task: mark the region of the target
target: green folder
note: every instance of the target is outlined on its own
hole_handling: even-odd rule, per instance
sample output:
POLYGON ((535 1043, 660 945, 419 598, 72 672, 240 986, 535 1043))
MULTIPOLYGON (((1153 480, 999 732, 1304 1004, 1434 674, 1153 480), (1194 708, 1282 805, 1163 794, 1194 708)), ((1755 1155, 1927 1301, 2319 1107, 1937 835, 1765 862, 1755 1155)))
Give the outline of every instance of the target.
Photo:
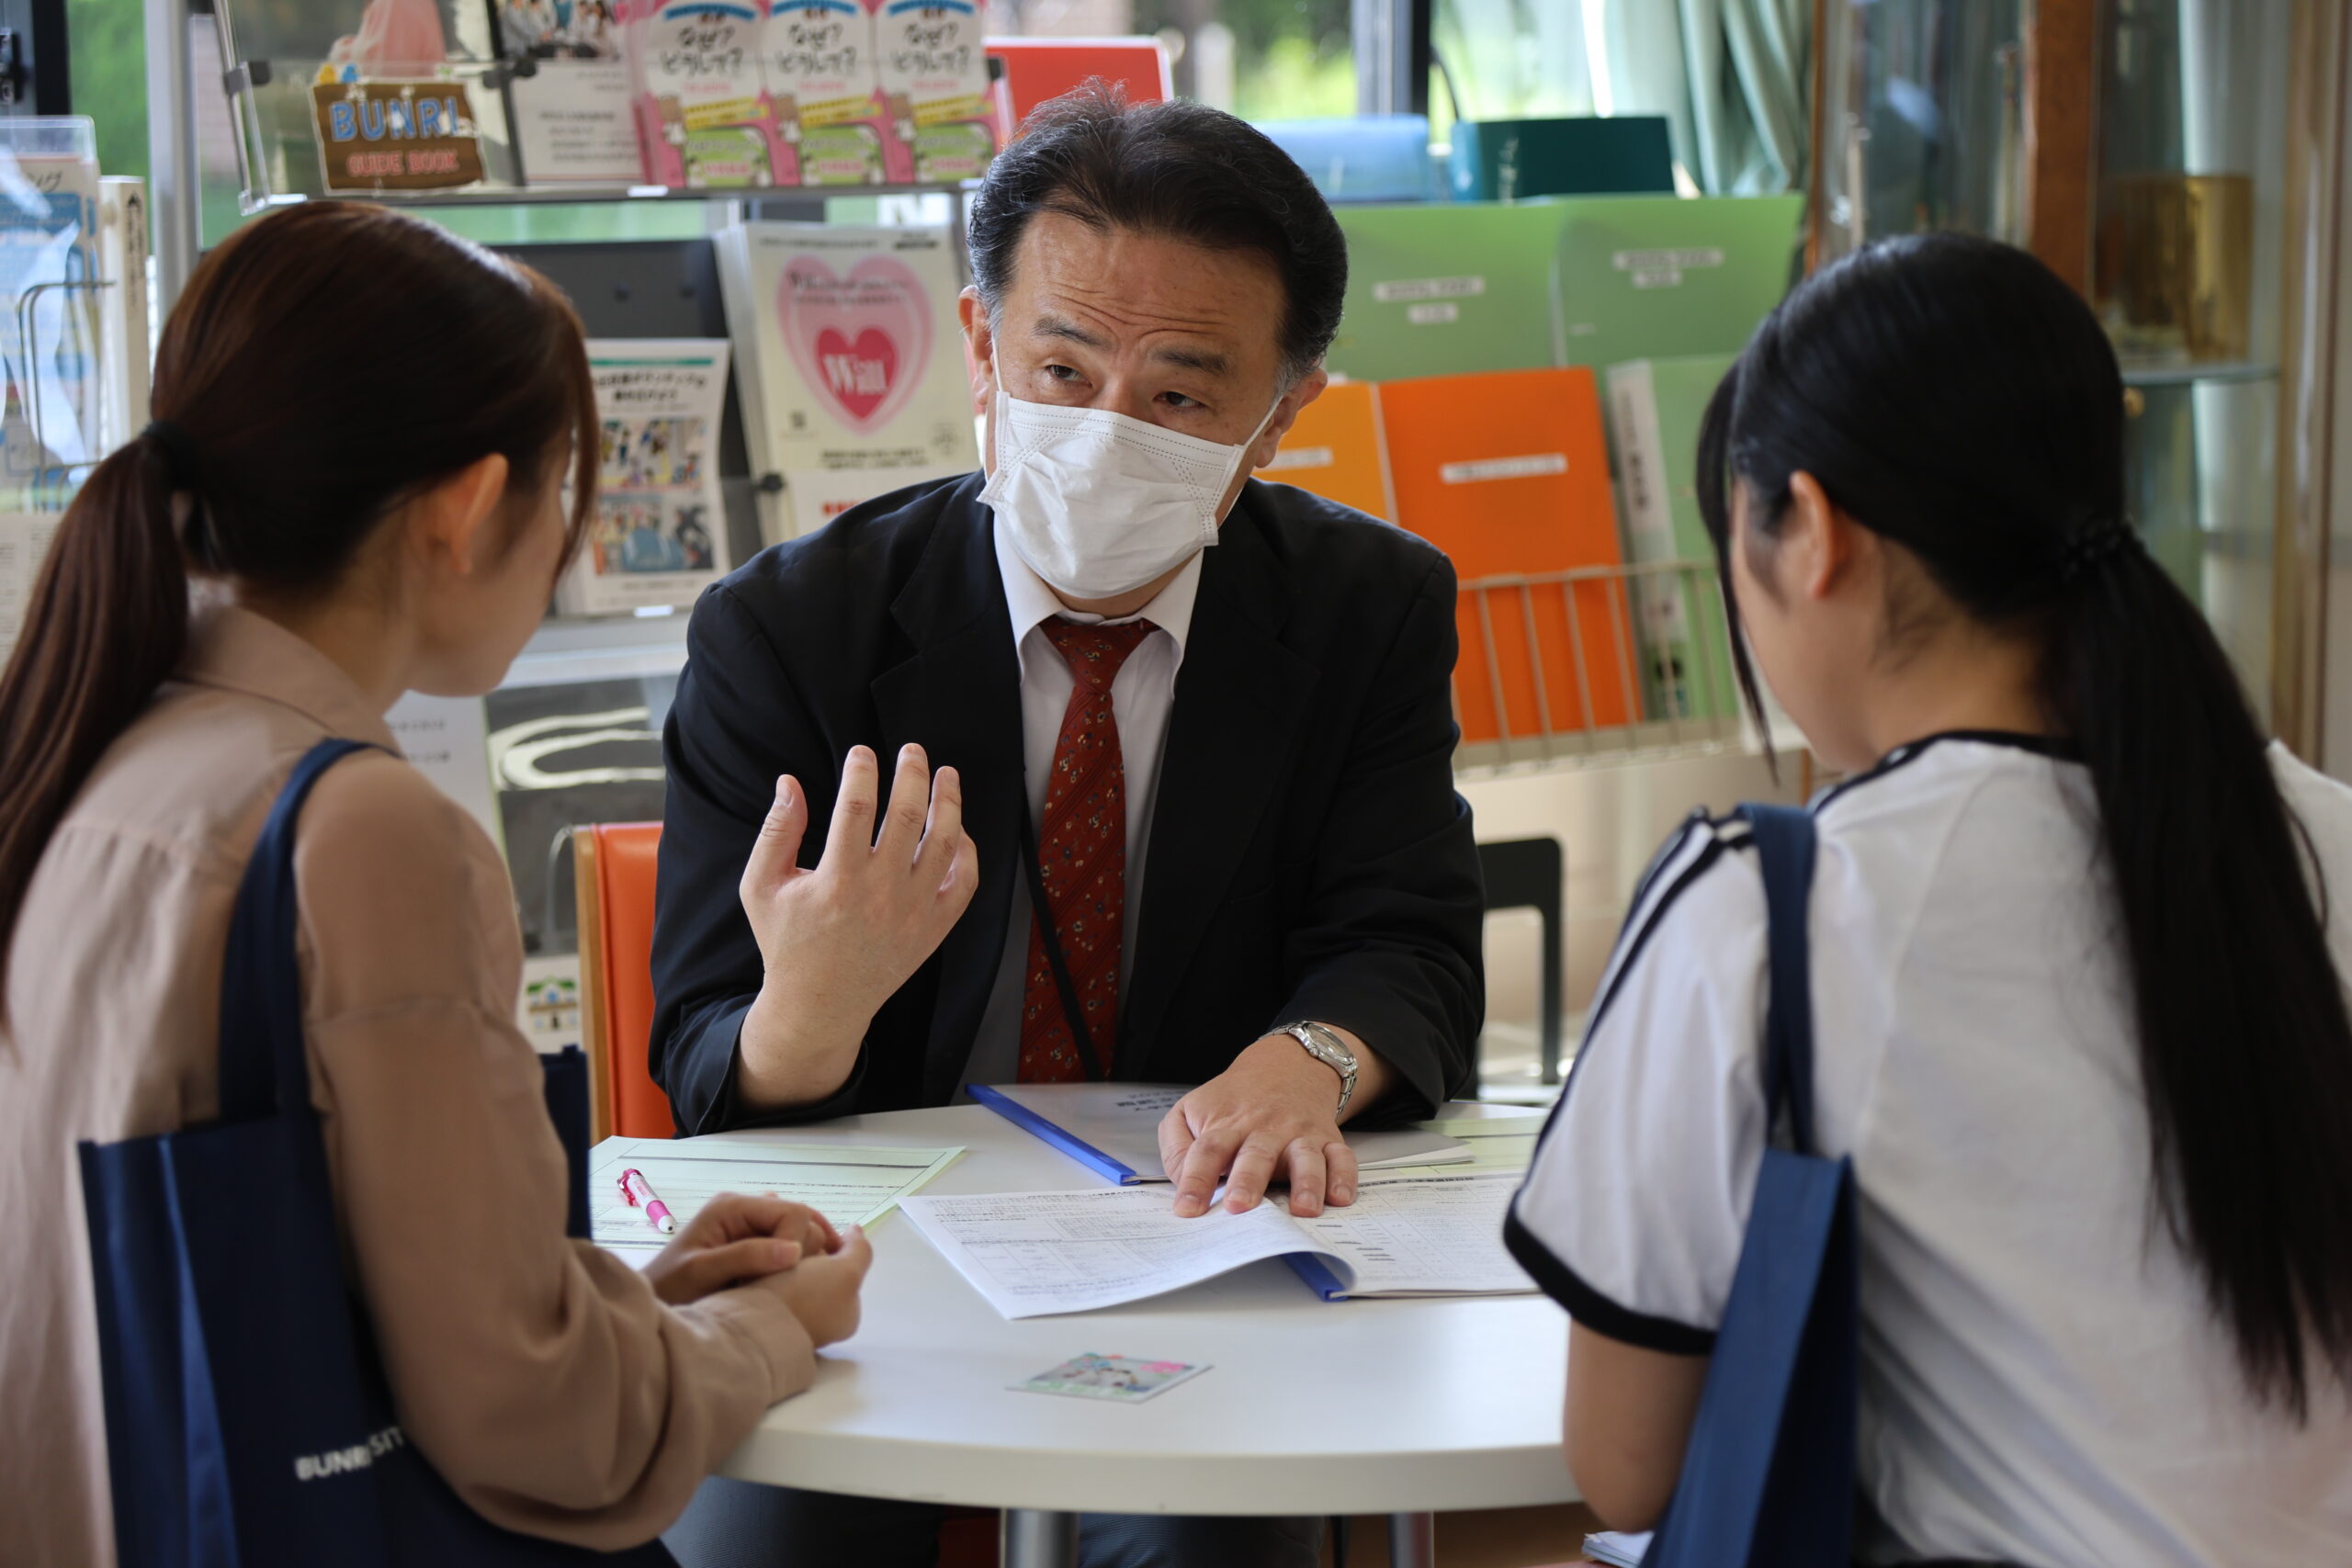
POLYGON ((1696 562, 1709 570, 1639 575, 1634 585, 1634 604, 1640 642, 1645 717, 1724 719, 1739 711, 1724 609, 1713 570, 1715 556, 1696 501, 1696 457, 1699 431, 1708 402, 1736 355, 1724 354, 1637 361, 1610 366, 1605 374, 1609 432, 1629 563, 1696 562))
POLYGON ((1456 200, 1512 199, 1559 194, 1671 193, 1674 189, 1668 121, 1663 115, 1606 118, 1556 118, 1456 122, 1451 133, 1450 181, 1456 200))
POLYGON ((1510 204, 1436 204, 1341 206, 1333 210, 1348 240, 1350 269, 1342 322, 1326 360, 1330 369, 1360 379, 1390 380, 1460 373, 1547 367, 1558 362, 1552 273, 1557 254, 1564 205, 1551 200, 1510 204))
POLYGON ((1760 321, 1783 296, 1792 280, 1804 195, 1748 197, 1602 197, 1560 198, 1555 204, 1560 226, 1555 279, 1561 364, 1603 367, 1637 359, 1737 352, 1760 321))

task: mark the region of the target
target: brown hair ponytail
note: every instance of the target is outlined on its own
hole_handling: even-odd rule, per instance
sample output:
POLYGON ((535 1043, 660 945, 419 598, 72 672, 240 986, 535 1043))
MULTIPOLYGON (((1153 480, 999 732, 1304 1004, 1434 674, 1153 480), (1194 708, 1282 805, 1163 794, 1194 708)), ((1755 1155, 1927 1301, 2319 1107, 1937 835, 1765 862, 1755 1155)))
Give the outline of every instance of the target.
POLYGON ((158 423, 99 464, 67 512, 36 584, 17 649, 0 676, 0 983, 11 936, 47 841, 102 754, 142 710, 187 651, 190 569, 281 593, 323 591, 334 585, 368 536, 405 500, 492 452, 507 457, 517 499, 531 499, 554 455, 569 447, 574 494, 567 560, 594 505, 598 427, 582 329, 569 304, 541 275, 420 220, 361 204, 320 202, 288 209, 246 226, 206 258, 165 325, 157 355, 153 400, 158 423))

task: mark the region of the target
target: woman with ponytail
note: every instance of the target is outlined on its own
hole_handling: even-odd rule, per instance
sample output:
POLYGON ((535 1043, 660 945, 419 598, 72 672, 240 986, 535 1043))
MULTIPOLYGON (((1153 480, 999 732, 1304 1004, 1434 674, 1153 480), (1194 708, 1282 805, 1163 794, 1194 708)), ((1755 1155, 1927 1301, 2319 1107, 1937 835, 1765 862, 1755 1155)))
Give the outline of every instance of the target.
MULTIPOLYGON (((1739 677, 1756 707, 1758 672, 1826 764, 1851 775, 1814 805, 1819 855, 1810 904, 1816 1143, 1854 1165, 1861 1265, 1860 1548, 1867 1562, 1971 1559, 2053 1568, 2157 1563, 2278 1568, 2352 1560, 2352 795, 2269 743, 2205 620, 2141 545, 2125 513, 2123 388, 2111 347, 2086 305, 2030 255, 1984 240, 1942 233, 1873 245, 1806 281, 1762 325, 1713 399, 1697 477, 1728 601, 1747 636, 1739 677)), ((1766 1143, 1758 1062, 1765 994, 1765 900, 1745 825, 1699 816, 1667 846, 1639 890, 1569 1084, 1507 1228, 1514 1251, 1573 1317, 1565 1429, 1569 1463, 1593 1506, 1620 1528, 1647 1529, 1674 1488, 1766 1143)))
POLYGON ((534 627, 593 508, 599 428, 579 320, 543 276, 423 222, 369 207, 319 202, 249 224, 204 260, 163 332, 153 381, 154 424, 100 465, 62 521, 0 686, 0 1560, 15 1568, 88 1568, 116 1556, 91 1265, 74 1148, 205 1124, 218 1107, 216 1012, 231 908, 265 814, 299 758, 329 736, 373 744, 323 776, 300 820, 295 871, 309 1063, 345 1255, 408 1438, 473 1508, 506 1529, 606 1550, 652 1539, 770 1404, 810 1382, 814 1348, 852 1331, 866 1247, 776 1200, 718 1199, 643 1272, 567 1235, 566 1161, 543 1104, 538 1061, 514 1024, 521 957, 511 887, 488 837, 400 757, 383 715, 406 690, 471 695, 494 686, 534 627))

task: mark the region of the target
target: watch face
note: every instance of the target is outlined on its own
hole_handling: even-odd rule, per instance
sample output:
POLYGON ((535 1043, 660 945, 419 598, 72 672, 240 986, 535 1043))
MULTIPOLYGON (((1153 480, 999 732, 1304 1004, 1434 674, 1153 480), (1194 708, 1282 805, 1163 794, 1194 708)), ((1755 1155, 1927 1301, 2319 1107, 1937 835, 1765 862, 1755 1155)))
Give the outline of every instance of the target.
POLYGON ((1283 1026, 1280 1032, 1292 1034, 1308 1053, 1348 1078, 1352 1079, 1358 1067, 1356 1055, 1337 1034, 1327 1026, 1317 1023, 1303 1021, 1283 1026))

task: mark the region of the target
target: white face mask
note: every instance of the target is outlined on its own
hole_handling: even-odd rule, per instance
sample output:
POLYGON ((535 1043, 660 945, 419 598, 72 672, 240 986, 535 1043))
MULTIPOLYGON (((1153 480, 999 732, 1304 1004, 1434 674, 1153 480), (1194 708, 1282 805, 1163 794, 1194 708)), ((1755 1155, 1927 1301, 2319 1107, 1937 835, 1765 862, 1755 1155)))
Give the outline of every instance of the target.
POLYGON ((1039 577, 1067 599, 1109 599, 1149 583, 1218 541, 1218 507, 1235 473, 1275 410, 1271 407, 1246 442, 1229 446, 1184 434, 1108 410, 1043 404, 1018 400, 999 389, 995 404, 996 466, 980 497, 1007 523, 1015 550, 1039 577))

